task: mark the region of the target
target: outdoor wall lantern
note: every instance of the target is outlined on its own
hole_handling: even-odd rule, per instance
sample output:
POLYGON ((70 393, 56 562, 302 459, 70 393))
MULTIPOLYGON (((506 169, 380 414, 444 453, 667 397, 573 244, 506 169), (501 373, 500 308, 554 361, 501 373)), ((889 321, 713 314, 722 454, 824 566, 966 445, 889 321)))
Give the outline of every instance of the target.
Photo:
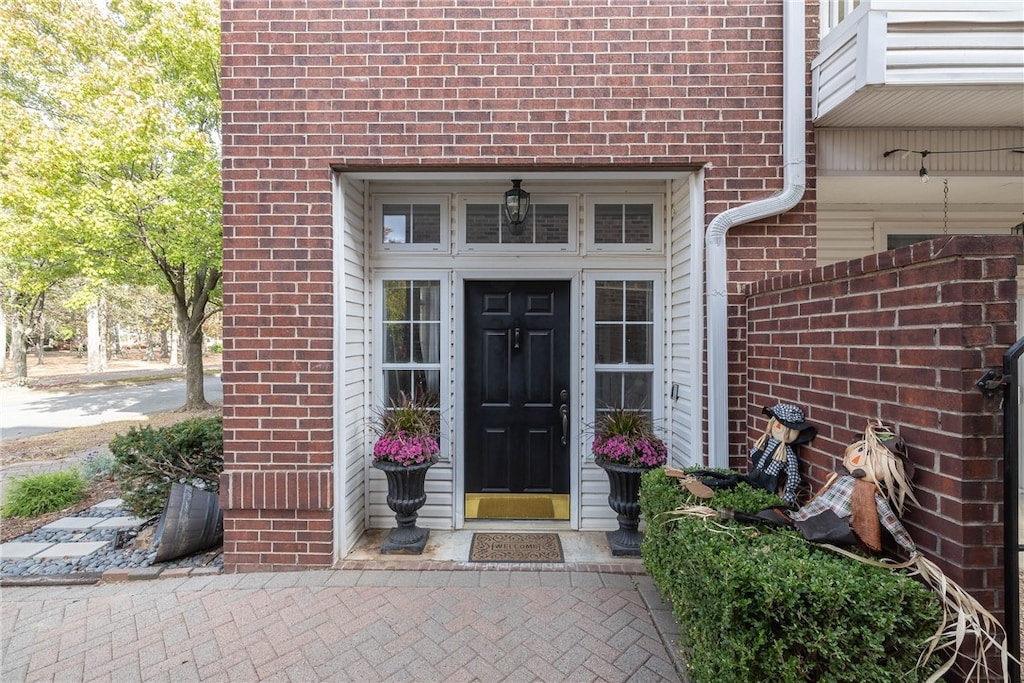
POLYGON ((517 236, 522 234, 522 227, 527 217, 530 206, 530 194, 520 187, 521 179, 512 179, 513 188, 505 192, 504 199, 506 214, 510 223, 510 231, 513 235, 517 236))

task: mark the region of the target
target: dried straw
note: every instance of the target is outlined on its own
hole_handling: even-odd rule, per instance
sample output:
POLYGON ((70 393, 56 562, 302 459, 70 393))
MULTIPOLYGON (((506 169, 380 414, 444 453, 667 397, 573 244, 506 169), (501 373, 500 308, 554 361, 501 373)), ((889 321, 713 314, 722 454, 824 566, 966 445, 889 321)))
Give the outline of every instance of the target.
POLYGON ((876 419, 868 422, 864 434, 867 455, 883 494, 899 516, 903 515, 906 499, 919 506, 903 462, 904 454, 899 453, 896 447, 899 438, 895 430, 876 419), (887 441, 893 448, 886 445, 887 441))

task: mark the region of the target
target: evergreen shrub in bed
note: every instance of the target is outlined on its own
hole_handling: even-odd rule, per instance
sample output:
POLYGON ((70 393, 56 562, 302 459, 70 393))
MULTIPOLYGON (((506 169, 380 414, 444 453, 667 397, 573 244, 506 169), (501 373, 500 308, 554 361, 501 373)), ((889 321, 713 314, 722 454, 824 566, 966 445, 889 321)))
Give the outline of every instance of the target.
POLYGON ((925 669, 915 670, 925 640, 938 629, 941 613, 937 599, 926 587, 905 575, 856 561, 807 542, 793 530, 739 522, 667 514, 678 507, 702 505, 750 513, 782 503, 781 499, 742 483, 733 489, 717 491, 711 501, 701 501, 684 490, 660 468, 643 475, 640 506, 647 522, 642 551, 643 564, 673 608, 679 627, 681 644, 693 683, 805 682, 924 681, 941 661, 934 656, 925 669))

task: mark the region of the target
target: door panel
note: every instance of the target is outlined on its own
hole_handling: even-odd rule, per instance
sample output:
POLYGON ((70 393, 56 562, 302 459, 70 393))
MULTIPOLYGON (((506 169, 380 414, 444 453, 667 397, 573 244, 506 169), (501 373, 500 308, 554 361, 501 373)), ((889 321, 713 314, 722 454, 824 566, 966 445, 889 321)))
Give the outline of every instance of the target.
POLYGON ((465 475, 466 493, 569 493, 569 446, 564 442, 561 392, 569 387, 569 282, 467 282, 466 359, 465 475))

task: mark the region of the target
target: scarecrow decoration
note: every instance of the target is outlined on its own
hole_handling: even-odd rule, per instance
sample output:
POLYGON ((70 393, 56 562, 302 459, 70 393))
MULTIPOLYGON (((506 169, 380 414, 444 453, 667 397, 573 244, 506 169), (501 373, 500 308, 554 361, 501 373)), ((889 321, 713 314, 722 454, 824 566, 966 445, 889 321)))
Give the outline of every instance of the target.
POLYGON ((917 505, 910 483, 914 472, 904 441, 890 428, 877 421, 869 422, 862 438, 853 442, 845 451, 842 470, 833 474, 826 484, 810 502, 787 516, 808 541, 852 545, 859 541, 876 553, 882 550, 881 527, 885 528, 905 551, 912 556, 916 553, 915 545, 900 521, 908 498, 917 505))
MULTIPOLYGON (((798 509, 770 508, 752 516, 727 510, 715 510, 702 505, 679 508, 677 514, 752 522, 762 522, 795 527, 807 541, 817 543, 855 560, 893 570, 906 570, 910 576, 917 576, 939 597, 943 607, 944 619, 937 632, 928 639, 921 661, 922 666, 937 649, 951 648, 952 654, 927 681, 933 683, 951 669, 963 649, 973 648, 964 654, 972 665, 963 680, 984 680, 992 672, 988 662, 990 656, 998 656, 1006 679, 1009 656, 1004 628, 997 619, 960 586, 944 575, 939 567, 922 555, 900 520, 908 500, 919 506, 912 490, 913 464, 908 458, 906 445, 894 428, 877 420, 870 420, 862 435, 845 450, 842 466, 810 501, 798 509), (909 558, 905 562, 878 561, 836 546, 863 546, 877 554, 882 548, 881 530, 883 526, 909 558)), ((680 479, 681 485, 687 488, 701 472, 669 472, 680 479)), ((786 414, 783 420, 802 424, 802 412, 799 420, 790 420, 796 415, 786 414)), ((755 446, 751 456, 759 452, 763 437, 755 446)), ((767 435, 773 428, 770 421, 767 435)))
POLYGON ((715 488, 732 488, 741 481, 779 496, 779 477, 785 470, 785 485, 781 496, 794 510, 797 506, 797 492, 801 481, 795 448, 814 439, 818 430, 805 421, 803 409, 791 404, 780 403, 772 408, 764 407, 762 413, 769 416, 765 431, 755 443, 749 455, 750 469, 748 474, 726 473, 710 470, 685 471, 669 467, 665 469, 667 475, 680 480, 680 485, 699 498, 707 500, 713 497, 715 488))
POLYGON ((797 491, 800 483, 799 464, 795 451, 795 447, 812 440, 817 434, 816 428, 807 423, 803 411, 796 405, 781 403, 772 408, 764 407, 761 413, 770 416, 764 433, 755 443, 750 453, 751 469, 745 479, 752 486, 778 494, 780 475, 785 468, 785 485, 781 496, 789 505, 797 506, 797 491))

